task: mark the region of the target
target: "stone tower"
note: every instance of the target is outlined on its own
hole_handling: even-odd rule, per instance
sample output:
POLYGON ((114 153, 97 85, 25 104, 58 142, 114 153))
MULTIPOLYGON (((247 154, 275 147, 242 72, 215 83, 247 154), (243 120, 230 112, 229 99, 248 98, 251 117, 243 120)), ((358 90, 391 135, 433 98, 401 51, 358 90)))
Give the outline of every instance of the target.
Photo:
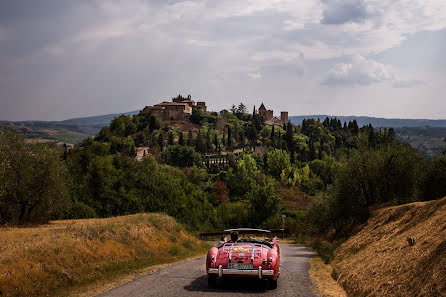
POLYGON ((283 123, 288 124, 288 112, 284 111, 281 112, 281 116, 280 118, 283 123))

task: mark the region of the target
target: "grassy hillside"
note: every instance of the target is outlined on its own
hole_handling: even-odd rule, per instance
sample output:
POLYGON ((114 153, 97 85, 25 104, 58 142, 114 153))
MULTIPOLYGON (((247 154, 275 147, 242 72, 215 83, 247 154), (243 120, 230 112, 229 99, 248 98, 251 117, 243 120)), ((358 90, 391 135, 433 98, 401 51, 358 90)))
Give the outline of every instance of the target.
POLYGON ((404 205, 380 209, 373 213, 363 230, 345 242, 336 252, 335 259, 332 263, 335 269, 334 274, 350 296, 444 296, 446 289, 446 217, 446 198, 434 201, 413 203, 404 205), (416 240, 413 245, 409 244, 409 238, 416 240))
POLYGON ((0 296, 60 296, 67 295, 74 289, 105 279, 109 280, 138 268, 170 262, 183 258, 202 253, 207 250, 207 246, 189 234, 177 223, 171 218, 165 215, 153 213, 132 215, 112 218, 55 221, 43 226, 26 228, 0 228, 0 296))

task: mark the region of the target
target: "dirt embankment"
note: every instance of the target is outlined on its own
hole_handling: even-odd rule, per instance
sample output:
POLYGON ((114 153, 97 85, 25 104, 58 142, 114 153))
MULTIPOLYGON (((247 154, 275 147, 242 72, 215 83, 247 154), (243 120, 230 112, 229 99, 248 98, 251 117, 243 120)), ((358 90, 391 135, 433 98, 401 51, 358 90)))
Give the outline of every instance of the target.
POLYGON ((21 228, 0 228, 0 296, 64 296, 83 288, 93 289, 97 286, 101 286, 106 282, 141 268, 170 262, 203 253, 207 250, 208 246, 187 233, 183 228, 170 217, 160 214, 139 214, 112 218, 57 221, 39 227, 21 228))
POLYGON ((413 203, 405 205, 375 210, 364 229, 344 243, 336 252, 333 263, 335 276, 350 296, 446 296, 446 198, 434 201, 413 203))

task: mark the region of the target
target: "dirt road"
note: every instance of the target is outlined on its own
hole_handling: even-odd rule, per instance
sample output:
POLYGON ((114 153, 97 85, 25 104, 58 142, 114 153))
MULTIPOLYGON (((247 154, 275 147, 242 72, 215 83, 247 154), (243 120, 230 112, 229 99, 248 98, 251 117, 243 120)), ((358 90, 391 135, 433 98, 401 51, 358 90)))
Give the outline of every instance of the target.
POLYGON ((266 290, 258 280, 254 279, 226 280, 218 283, 217 288, 208 288, 205 270, 205 257, 194 260, 179 263, 152 274, 139 277, 133 281, 113 289, 98 296, 105 297, 116 297, 127 296, 131 297, 154 296, 264 296, 314 296, 311 290, 311 284, 308 275, 309 263, 308 261, 314 252, 304 247, 288 244, 280 244, 281 252, 281 272, 276 290, 266 290))

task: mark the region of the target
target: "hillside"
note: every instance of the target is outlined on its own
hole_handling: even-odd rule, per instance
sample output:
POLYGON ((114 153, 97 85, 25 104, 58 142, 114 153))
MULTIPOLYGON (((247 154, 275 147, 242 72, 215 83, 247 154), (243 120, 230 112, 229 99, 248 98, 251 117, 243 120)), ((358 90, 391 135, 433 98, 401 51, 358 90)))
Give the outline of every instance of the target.
POLYGON ((446 151, 446 144, 443 140, 446 136, 446 128, 436 127, 429 127, 410 127, 396 128, 395 131, 396 136, 400 141, 408 143, 413 147, 418 150, 424 154, 433 156, 436 155, 440 155, 446 151))
POLYGON ((140 268, 170 262, 195 255, 206 251, 208 247, 189 234, 173 219, 165 215, 151 213, 101 219, 89 219, 56 221, 38 227, 18 228, 0 227, 0 296, 63 296, 75 290, 88 286, 98 286, 104 281, 110 281, 115 278, 140 268))
POLYGON ((442 199, 426 202, 420 202, 380 209, 373 212, 365 227, 358 233, 345 242, 336 252, 333 263, 335 276, 350 296, 445 296, 446 288, 446 197, 442 199), (409 238, 413 238, 416 242, 412 245, 409 244, 409 238))
POLYGON ((83 125, 104 126, 109 125, 110 121, 114 119, 116 117, 122 115, 135 115, 139 113, 139 111, 129 111, 131 112, 127 112, 112 114, 101 115, 95 116, 85 117, 69 119, 57 122, 53 122, 62 125, 83 125))
POLYGON ((327 117, 332 118, 336 117, 336 118, 340 119, 343 124, 344 121, 348 122, 351 121, 356 120, 359 126, 369 125, 370 123, 374 128, 387 127, 391 127, 395 128, 404 127, 421 127, 425 126, 436 127, 446 127, 446 120, 415 119, 409 119, 387 118, 379 118, 363 116, 355 116, 317 115, 302 115, 298 116, 290 116, 289 120, 295 124, 301 124, 303 119, 313 118, 318 119, 318 118, 322 121, 327 117))

